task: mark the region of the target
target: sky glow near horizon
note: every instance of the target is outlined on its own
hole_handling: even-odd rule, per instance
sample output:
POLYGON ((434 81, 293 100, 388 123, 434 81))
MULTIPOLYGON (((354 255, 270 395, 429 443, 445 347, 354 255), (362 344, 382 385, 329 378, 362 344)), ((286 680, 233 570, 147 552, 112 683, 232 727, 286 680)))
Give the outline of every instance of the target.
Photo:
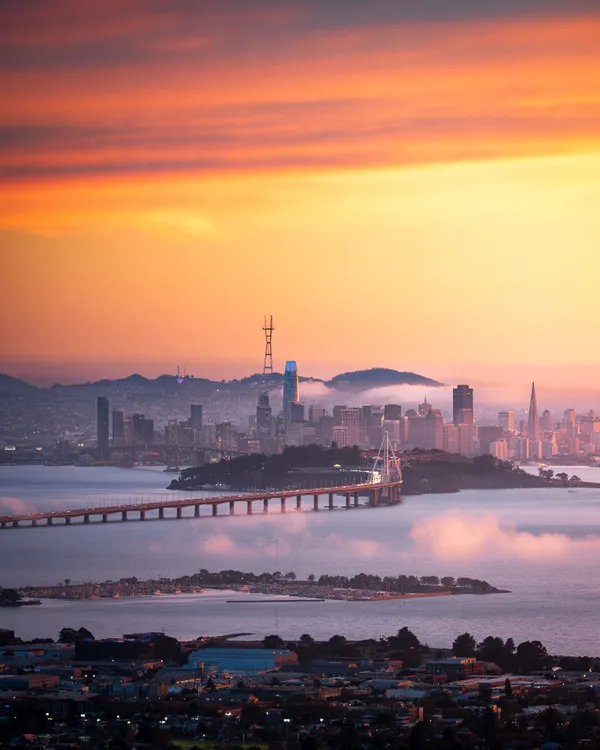
POLYGON ((572 390, 592 394, 600 376, 597 272, 600 266, 600 6, 595 2, 504 2, 501 8, 482 10, 475 0, 447 3, 277 1, 206 3, 117 0, 83 6, 73 1, 5 3, 0 11, 0 87, 9 103, 0 116, 0 238, 6 284, 0 300, 2 371, 32 378, 68 381, 141 372, 151 377, 184 364, 198 376, 233 378, 262 369, 262 316, 273 311, 275 366, 281 372, 286 358, 298 360, 301 373, 324 377, 346 370, 378 366, 414 371, 448 383, 462 381, 525 392, 533 378, 546 393, 572 390))

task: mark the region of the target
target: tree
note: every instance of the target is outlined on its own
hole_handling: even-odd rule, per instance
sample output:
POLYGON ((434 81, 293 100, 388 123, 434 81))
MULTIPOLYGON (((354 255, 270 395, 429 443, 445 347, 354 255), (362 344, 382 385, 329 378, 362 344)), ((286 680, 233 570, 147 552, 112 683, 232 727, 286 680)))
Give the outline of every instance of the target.
POLYGON ((307 580, 312 583, 313 582, 315 581, 315 575, 311 573, 310 575, 309 573, 307 580))
POLYGON ((268 635, 262 641, 264 648, 269 649, 279 649, 284 647, 284 642, 279 635, 268 635))
POLYGON ((547 650, 539 640, 522 642, 518 646, 516 652, 516 662, 520 670, 524 672, 540 671, 546 668, 549 663, 549 656, 547 650))
POLYGON ((290 571, 285 574, 284 578, 291 581, 295 581, 297 577, 295 572, 294 571, 290 571))
POLYGON ((570 479, 570 482, 573 483, 580 483, 581 481, 580 477, 576 475, 572 475, 570 479))
POLYGON ((337 655, 341 655, 345 648, 347 644, 347 640, 343 635, 335 634, 329 639, 328 644, 330 650, 332 654, 337 655))
POLYGON ((456 583, 455 579, 450 576, 446 576, 441 578, 441 582, 442 586, 449 588, 455 587, 456 583))
POLYGON ((567 485, 569 480, 568 474, 565 472, 560 472, 556 474, 556 478, 560 480, 564 485, 567 485))
POLYGON ((512 686, 511 682, 509 678, 506 678, 505 683, 504 691, 507 698, 512 698, 513 695, 512 686))
POLYGON ((308 647, 309 645, 310 647, 314 646, 314 640, 311 635, 307 634, 303 634, 300 636, 299 643, 301 644, 308 647))
POLYGON ((476 642, 474 637, 466 632, 457 637, 453 643, 452 650, 453 655, 460 657, 474 657, 476 652, 476 642))

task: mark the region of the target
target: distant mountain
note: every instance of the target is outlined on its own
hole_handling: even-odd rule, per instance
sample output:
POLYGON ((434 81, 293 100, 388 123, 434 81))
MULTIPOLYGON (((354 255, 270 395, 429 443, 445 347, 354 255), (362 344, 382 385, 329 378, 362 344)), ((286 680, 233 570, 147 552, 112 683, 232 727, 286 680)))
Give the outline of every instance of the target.
POLYGON ((403 372, 386 368, 372 368, 372 369, 341 373, 325 383, 330 387, 340 389, 366 390, 383 387, 403 385, 409 385, 435 387, 442 387, 442 383, 412 372, 403 372))
POLYGON ((0 394, 7 395, 24 396, 31 395, 38 391, 37 387, 24 381, 5 374, 0 374, 0 394))
MULTIPOLYGON (((0 394, 6 397, 51 394, 60 395, 76 394, 83 395, 87 393, 86 398, 104 394, 109 395, 122 392, 135 392, 149 396, 186 394, 190 397, 206 397, 218 390, 229 390, 240 395, 253 392, 258 388, 276 389, 281 387, 284 377, 282 373, 274 373, 270 375, 254 374, 245 378, 221 381, 189 376, 179 380, 174 375, 164 374, 155 378, 147 378, 139 374, 133 374, 123 378, 113 379, 103 379, 98 381, 67 385, 55 384, 49 389, 38 388, 23 381, 0 373, 0 394)), ((412 372, 402 372, 384 367, 342 373, 329 380, 307 376, 300 376, 300 382, 322 383, 332 389, 361 391, 388 386, 407 385, 434 387, 441 387, 442 383, 412 372)))

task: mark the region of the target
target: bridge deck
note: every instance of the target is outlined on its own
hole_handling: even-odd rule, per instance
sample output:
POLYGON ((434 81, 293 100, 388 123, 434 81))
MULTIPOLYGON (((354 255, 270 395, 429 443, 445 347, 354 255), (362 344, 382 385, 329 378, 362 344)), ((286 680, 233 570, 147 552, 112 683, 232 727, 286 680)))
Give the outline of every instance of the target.
POLYGON ((0 516, 0 523, 4 525, 27 521, 31 522, 56 518, 60 519, 73 518, 97 515, 109 515, 131 511, 135 512, 174 508, 185 508, 197 506, 206 506, 240 502, 249 502, 302 496, 332 494, 355 494, 375 491, 390 487, 397 487, 402 483, 398 481, 386 483, 375 482, 329 487, 280 491, 274 491, 202 498, 179 498, 172 500, 159 500, 147 502, 81 508, 66 510, 50 510, 40 511, 24 514, 0 516))

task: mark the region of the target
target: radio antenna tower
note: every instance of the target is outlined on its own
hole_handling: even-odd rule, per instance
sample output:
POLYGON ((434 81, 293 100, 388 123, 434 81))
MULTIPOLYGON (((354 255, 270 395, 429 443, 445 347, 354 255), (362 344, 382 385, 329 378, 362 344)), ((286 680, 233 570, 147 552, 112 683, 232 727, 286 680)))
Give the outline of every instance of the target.
POLYGON ((272 375, 273 371, 272 346, 272 335, 274 330, 273 323, 273 317, 272 313, 269 317, 269 321, 267 321, 267 317, 265 314, 263 330, 265 334, 265 349, 263 371, 263 376, 272 375))

